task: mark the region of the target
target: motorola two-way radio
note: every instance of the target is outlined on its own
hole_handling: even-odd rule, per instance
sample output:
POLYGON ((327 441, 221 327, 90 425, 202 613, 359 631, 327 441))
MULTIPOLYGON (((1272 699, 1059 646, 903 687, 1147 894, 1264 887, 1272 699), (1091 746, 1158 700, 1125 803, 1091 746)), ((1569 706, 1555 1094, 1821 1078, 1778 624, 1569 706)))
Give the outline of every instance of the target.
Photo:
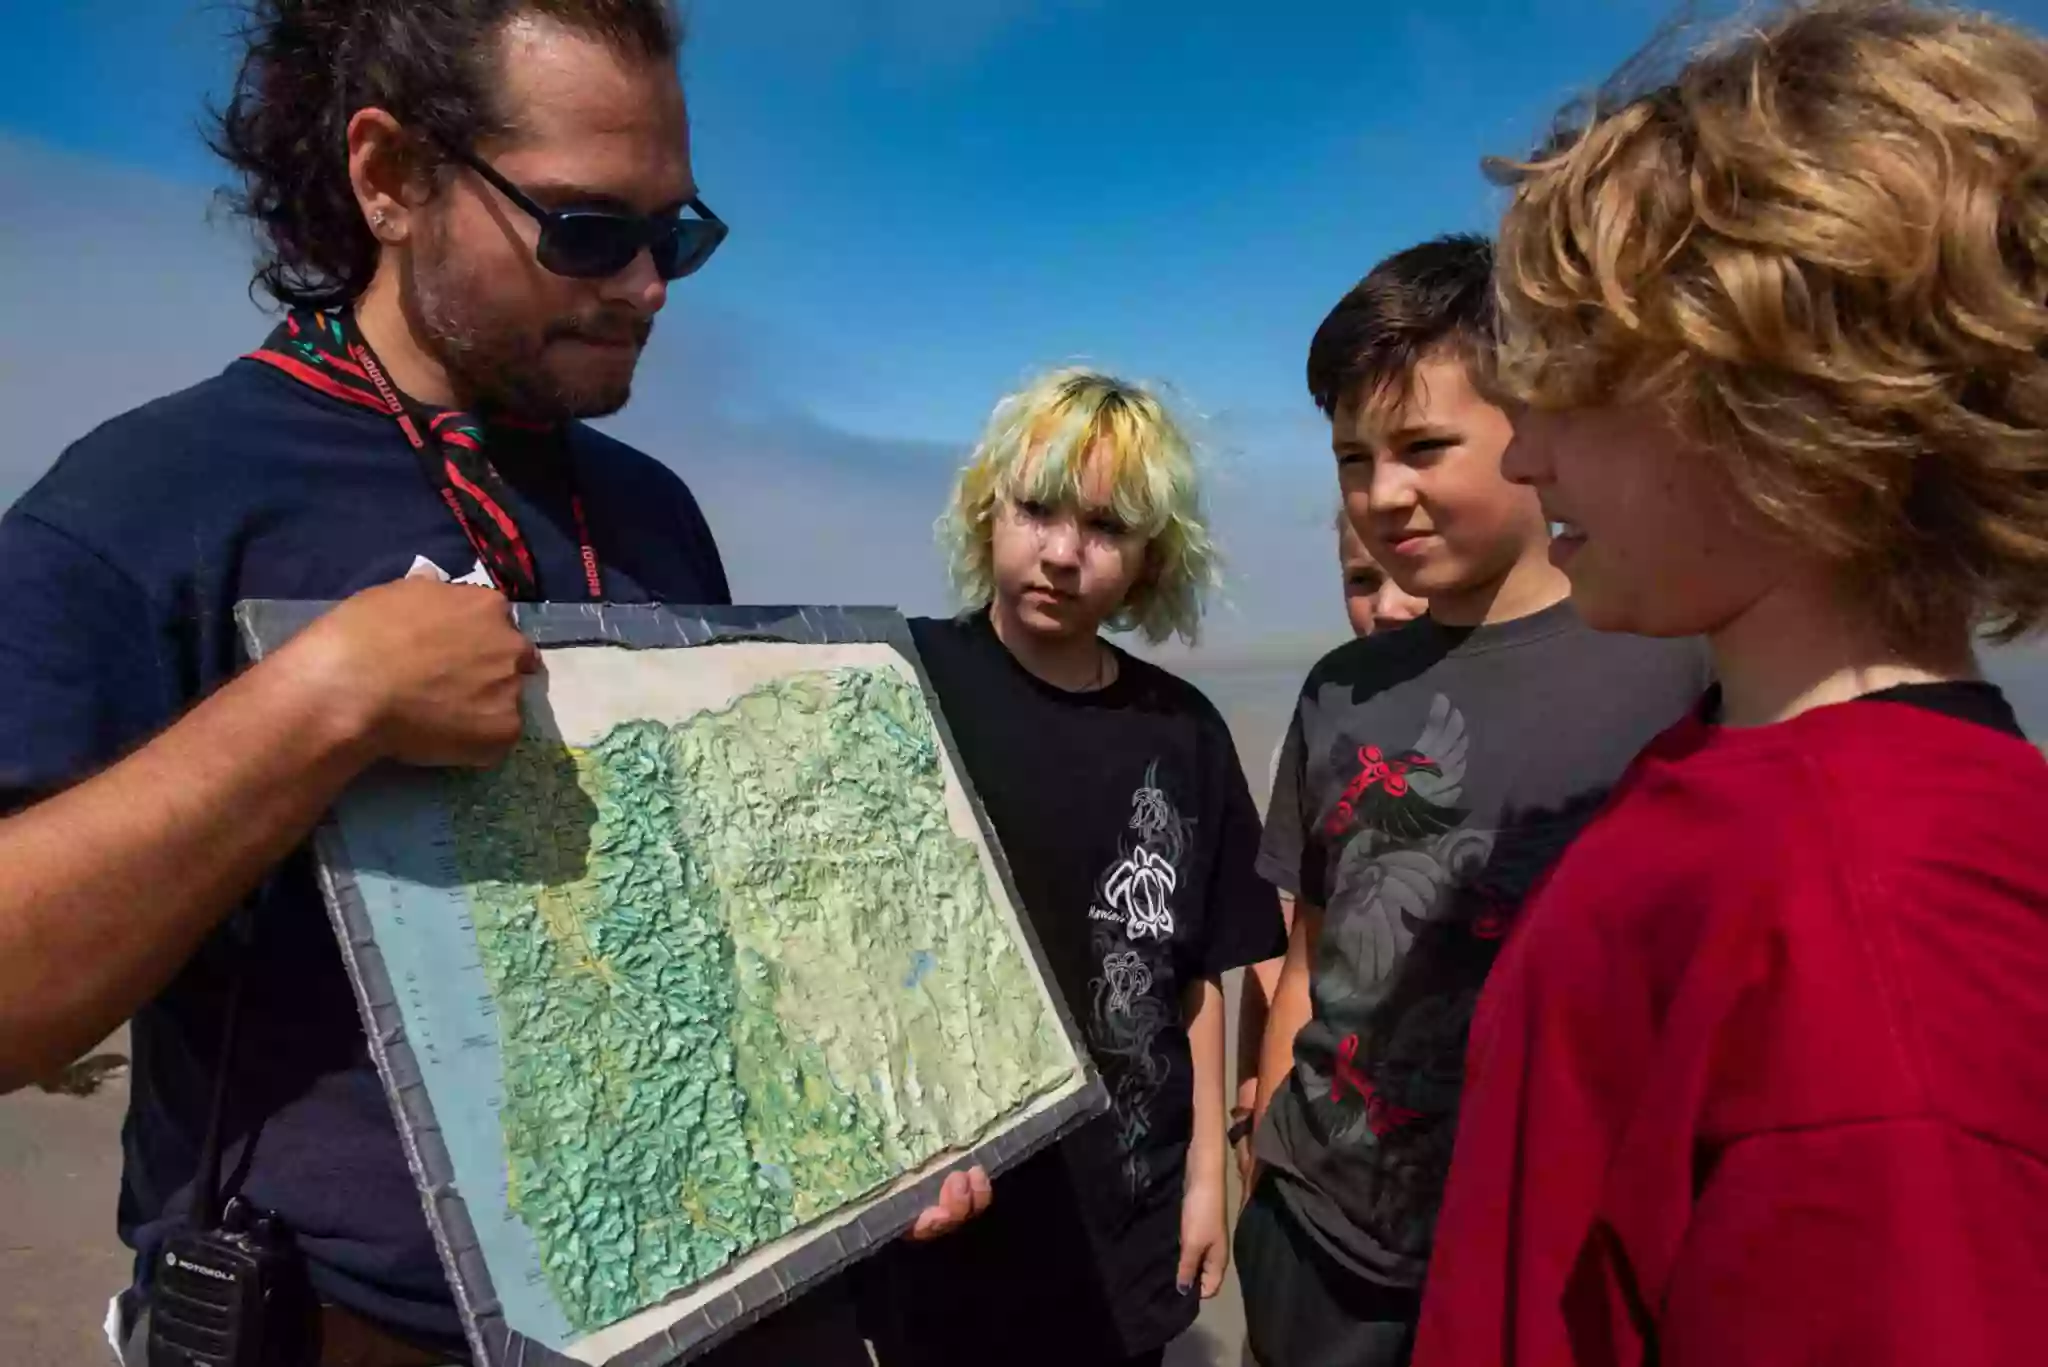
POLYGON ((280 1221, 236 1196, 220 1207, 220 1176, 223 1117, 249 954, 244 944, 234 973, 188 1224, 168 1235, 154 1256, 148 1302, 147 1367, 306 1367, 315 1357, 312 1305, 302 1261, 291 1234, 280 1221))

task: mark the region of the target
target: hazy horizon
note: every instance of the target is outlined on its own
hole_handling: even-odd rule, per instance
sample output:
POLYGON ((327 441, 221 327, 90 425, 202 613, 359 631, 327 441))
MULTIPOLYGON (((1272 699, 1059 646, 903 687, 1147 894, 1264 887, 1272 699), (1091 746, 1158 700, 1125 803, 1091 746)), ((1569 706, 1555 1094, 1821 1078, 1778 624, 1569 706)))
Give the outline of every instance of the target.
MULTIPOLYGON (((115 414, 205 378, 260 341, 271 320, 248 296, 251 245, 241 228, 212 207, 209 191, 0 135, 0 204, 34 194, 50 213, 0 218, 0 262, 12 262, 11 307, 0 314, 0 399, 12 413, 11 440, 0 452, 0 507, 11 503, 69 443, 115 414), (180 342, 167 353, 154 326, 102 328, 95 312, 91 350, 49 344, 78 295, 81 274, 141 324, 174 318, 180 342), (20 270, 21 262, 70 260, 72 272, 20 270)), ((945 613, 954 607, 931 530, 974 433, 952 442, 867 436, 833 426, 806 409, 746 321, 682 293, 661 318, 627 410, 600 425, 676 468, 704 504, 740 602, 852 602, 897 607, 909 614, 945 613)), ((1253 453, 1229 417, 1201 423, 1213 519, 1226 556, 1226 579, 1197 648, 1119 643, 1214 686, 1219 706, 1259 744, 1280 725, 1305 668, 1346 636, 1329 518, 1338 503, 1324 426, 1312 410, 1295 421, 1285 446, 1268 436, 1253 453)), ((2048 658, 2038 649, 1992 659, 2018 683, 2016 702, 2037 734, 2048 735, 2048 658)))

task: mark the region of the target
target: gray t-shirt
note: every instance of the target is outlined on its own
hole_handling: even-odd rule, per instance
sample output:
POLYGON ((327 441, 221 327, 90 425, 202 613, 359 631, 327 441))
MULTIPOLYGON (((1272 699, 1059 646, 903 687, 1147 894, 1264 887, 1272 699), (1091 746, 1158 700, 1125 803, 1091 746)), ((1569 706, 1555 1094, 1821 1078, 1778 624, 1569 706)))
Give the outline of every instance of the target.
POLYGON ((1426 619, 1336 648, 1309 673, 1281 752, 1257 867, 1278 888, 1325 912, 1311 979, 1312 1017, 1297 1036, 1294 1071, 1278 1092, 1254 1143, 1288 1209, 1341 1264, 1384 1284, 1420 1285, 1451 1159, 1469 1019, 1482 985, 1522 899, 1597 808, 1635 754, 1699 700, 1711 679, 1704 644, 1604 634, 1585 627, 1567 602, 1512 622, 1454 629, 1426 619))

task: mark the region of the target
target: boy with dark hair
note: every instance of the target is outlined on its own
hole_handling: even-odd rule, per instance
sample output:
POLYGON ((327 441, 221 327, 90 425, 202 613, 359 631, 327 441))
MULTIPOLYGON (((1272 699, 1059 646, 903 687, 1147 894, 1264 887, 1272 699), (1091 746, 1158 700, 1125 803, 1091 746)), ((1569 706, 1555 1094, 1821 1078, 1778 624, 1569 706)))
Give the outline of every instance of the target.
POLYGON ((2048 768, 1974 658, 1973 636, 2015 637, 2048 626, 2048 124, 2048 42, 1984 17, 1905 3, 1801 4, 1699 55, 1666 86, 1609 106, 1523 167, 1501 232, 1499 388, 1518 405, 1508 468, 1566 525, 1555 552, 1586 622, 1604 631, 1707 637, 1721 688, 1648 748, 1533 902, 1472 1023, 1470 1077, 1417 1358, 1436 1367, 1855 1363, 1988 1367, 2043 1360, 2041 1313, 2048 1285, 2048 768))
POLYGON ((1309 390, 1329 420, 1347 512, 1370 551, 1404 590, 1429 600, 1426 618, 1337 648, 1310 671, 1284 742, 1258 867, 1298 908, 1263 1050, 1255 1174, 1236 1240, 1252 1350, 1263 1367, 1403 1363, 1411 1348, 1435 1216, 1452 1149, 1467 1019, 1517 905, 1641 746, 1697 699, 1706 684, 1702 654, 1687 644, 1594 634, 1577 619, 1549 553, 1549 528, 1533 494, 1504 480, 1499 464, 1511 434, 1507 416, 1475 391, 1471 371, 1492 344, 1492 250, 1482 238, 1459 236, 1427 242, 1383 261, 1328 315, 1309 350, 1309 390))

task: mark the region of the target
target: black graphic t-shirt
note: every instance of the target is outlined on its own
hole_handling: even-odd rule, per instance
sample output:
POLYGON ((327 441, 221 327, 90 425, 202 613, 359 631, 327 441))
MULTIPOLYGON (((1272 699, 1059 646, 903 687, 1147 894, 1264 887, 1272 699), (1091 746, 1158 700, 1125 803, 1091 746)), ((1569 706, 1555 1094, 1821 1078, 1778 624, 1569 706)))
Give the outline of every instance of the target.
POLYGON ((1294 1072, 1276 1095, 1254 1145, 1290 1212, 1342 1264, 1381 1283, 1420 1284, 1452 1153, 1470 1014, 1500 943, 1526 895, 1596 809, 1637 751, 1699 701, 1710 680, 1704 645, 1592 632, 1566 602, 1517 621, 1450 629, 1427 618, 1338 648, 1310 671, 1281 751, 1258 868, 1267 878, 1325 914, 1311 977, 1312 1017, 1297 1036, 1294 1072))
POLYGON ((1198 689, 1120 651, 1118 678, 1103 690, 1073 694, 1038 680, 1013 659, 981 612, 961 619, 915 619, 912 632, 967 771, 990 816, 1034 930, 1112 1097, 1113 1109, 1056 1147, 998 1178, 990 1213, 943 1241, 894 1249, 872 1281, 889 1286, 884 1315, 901 1322, 876 1334, 884 1362, 1044 1361, 1111 1361, 1161 1345, 1191 1323, 1200 1298, 1175 1289, 1186 1151, 1192 1132, 1192 1065, 1180 1000, 1189 983, 1280 953, 1284 944, 1276 894, 1257 874, 1258 816, 1226 725, 1198 689))

